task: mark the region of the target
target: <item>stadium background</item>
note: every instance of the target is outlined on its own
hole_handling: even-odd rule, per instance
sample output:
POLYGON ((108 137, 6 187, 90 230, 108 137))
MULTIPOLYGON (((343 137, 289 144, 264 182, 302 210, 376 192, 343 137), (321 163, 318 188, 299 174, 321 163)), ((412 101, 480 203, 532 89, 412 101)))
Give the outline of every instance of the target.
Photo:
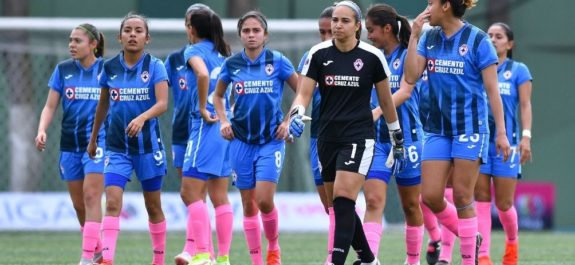
MULTIPOLYGON (((154 31, 154 23, 151 24, 152 43, 147 48, 154 55, 163 59, 170 52, 183 46, 186 42, 183 24, 183 14, 188 6, 194 2, 202 2, 209 5, 224 18, 234 19, 252 7, 257 7, 271 19, 315 19, 322 9, 333 1, 285 0, 230 0, 196 1, 173 0, 160 2, 152 0, 92 1, 57 0, 2 0, 0 7, 0 120, 0 169, 0 191, 65 191, 65 185, 58 178, 58 153, 60 110, 48 132, 49 140, 48 147, 44 153, 38 153, 33 147, 39 115, 46 100, 47 82, 56 63, 68 57, 67 44, 68 35, 71 29, 50 31, 10 30, 13 26, 5 19, 9 16, 26 17, 65 17, 84 18, 87 23, 93 18, 114 18, 118 20, 131 10, 144 14, 152 18, 167 18, 182 19, 181 28, 166 32, 154 31)), ((523 167, 523 178, 529 181, 545 181, 555 183, 557 190, 556 199, 555 226, 562 229, 575 228, 575 213, 571 206, 574 197, 571 190, 575 185, 575 179, 572 172, 575 129, 572 112, 568 108, 575 105, 575 98, 570 85, 573 71, 569 65, 575 58, 575 32, 570 28, 573 24, 570 18, 575 7, 575 0, 480 0, 477 7, 466 14, 466 19, 484 29, 493 21, 506 21, 514 29, 516 41, 515 59, 526 63, 534 76, 532 97, 534 118, 532 149, 534 153, 534 162, 523 167)), ((295 144, 289 145, 282 178, 278 190, 283 191, 313 191, 314 187, 307 160, 307 141, 304 137, 295 144)), ((315 31, 302 32, 295 28, 293 32, 277 32, 271 27, 268 47, 284 52, 296 66, 303 52, 319 40, 315 31)), ((412 18, 425 8, 426 0, 394 0, 385 2, 397 8, 400 13, 412 18)), ((386 215, 392 221, 398 221, 401 217, 395 189, 391 187, 386 215)), ((104 32, 106 37, 106 56, 111 57, 119 51, 119 46, 115 38, 118 29, 104 32)), ((171 167, 165 182, 165 191, 177 191, 180 183, 171 167)), ((171 110, 161 118, 164 140, 169 147, 171 110)), ((240 46, 236 32, 226 32, 226 38, 232 46, 233 51, 238 51, 240 46)), ((364 11, 371 3, 384 1, 357 1, 364 11)), ((292 93, 286 88, 285 102, 290 102, 292 93)), ((131 190, 138 190, 138 185, 129 185, 131 190)))

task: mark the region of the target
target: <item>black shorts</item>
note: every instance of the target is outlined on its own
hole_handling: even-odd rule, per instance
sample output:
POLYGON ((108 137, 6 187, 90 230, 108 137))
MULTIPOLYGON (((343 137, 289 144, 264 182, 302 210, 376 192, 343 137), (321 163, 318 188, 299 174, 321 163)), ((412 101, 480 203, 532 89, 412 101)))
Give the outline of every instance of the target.
POLYGON ((330 142, 319 140, 317 145, 321 175, 324 182, 333 182, 335 179, 336 171, 347 171, 357 173, 366 176, 370 169, 373 158, 375 141, 372 139, 365 139, 347 142, 330 142))

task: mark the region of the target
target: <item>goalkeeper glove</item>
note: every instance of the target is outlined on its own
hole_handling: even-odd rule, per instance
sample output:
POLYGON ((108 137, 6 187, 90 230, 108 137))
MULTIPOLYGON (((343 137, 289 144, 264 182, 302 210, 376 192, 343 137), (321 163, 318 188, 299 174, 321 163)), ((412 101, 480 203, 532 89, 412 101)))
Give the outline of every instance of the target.
POLYGON ((406 165, 403 133, 399 125, 398 120, 390 124, 387 124, 388 126, 391 142, 392 146, 386 162, 386 166, 392 169, 392 175, 395 176, 399 173, 404 169, 406 165))
POLYGON ((305 126, 305 124, 302 119, 303 119, 305 111, 305 108, 301 105, 297 105, 292 108, 292 109, 290 113, 290 122, 289 129, 290 135, 292 135, 296 137, 300 137, 304 130, 305 126))

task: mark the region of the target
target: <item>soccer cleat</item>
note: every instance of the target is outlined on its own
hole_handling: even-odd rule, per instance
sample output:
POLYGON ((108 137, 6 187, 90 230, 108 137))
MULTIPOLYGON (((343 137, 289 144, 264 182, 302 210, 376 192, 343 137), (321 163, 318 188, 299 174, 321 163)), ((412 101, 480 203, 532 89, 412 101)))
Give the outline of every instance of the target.
POLYGON ((361 261, 359 258, 355 260, 352 264, 353 265, 361 265, 361 261))
MULTIPOLYGON (((80 263, 79 261, 78 265, 92 265, 95 263, 90 259, 81 258, 80 263)), ((96 264, 98 264, 97 262, 96 264)))
POLYGON ((480 233, 478 232, 476 236, 476 241, 475 258, 475 265, 479 265, 479 250, 482 243, 483 238, 482 237, 480 233))
POLYGON ((111 261, 104 260, 98 265, 113 265, 113 262, 111 261))
POLYGON ((444 260, 441 260, 437 262, 436 265, 450 265, 450 263, 449 262, 444 260))
POLYGON ((187 264, 191 265, 211 265, 212 263, 212 261, 210 257, 210 253, 199 253, 201 254, 197 254, 190 260, 192 261, 187 264))
POLYGON ((278 250, 274 250, 272 251, 268 250, 267 253, 266 261, 266 265, 281 265, 281 253, 279 249, 278 250))
POLYGON ((420 262, 414 263, 411 264, 406 261, 404 264, 405 265, 420 265, 420 262))
POLYGON ((183 252, 179 254, 174 257, 174 261, 175 265, 188 265, 191 261, 192 257, 188 252, 184 251, 183 252))
POLYGON ((432 241, 428 243, 428 245, 426 255, 426 260, 429 265, 435 265, 438 261, 440 255, 441 247, 441 242, 442 241, 438 240, 436 241, 432 241))
POLYGON ((216 260, 214 264, 217 265, 230 265, 229 258, 229 256, 227 255, 223 256, 218 256, 216 259, 216 260))
POLYGON ((98 264, 102 262, 103 262, 103 257, 102 252, 96 252, 95 251, 94 256, 92 260, 93 263, 98 264))
POLYGON ((480 256, 479 259, 479 265, 493 265, 493 263, 490 258, 489 256, 480 256))
POLYGON ((518 243, 506 243, 505 252, 504 257, 503 255, 502 265, 517 265, 518 263, 518 243))
POLYGON ((380 265, 380 263, 378 259, 376 258, 371 262, 367 263, 362 262, 362 263, 359 264, 361 265, 380 265))

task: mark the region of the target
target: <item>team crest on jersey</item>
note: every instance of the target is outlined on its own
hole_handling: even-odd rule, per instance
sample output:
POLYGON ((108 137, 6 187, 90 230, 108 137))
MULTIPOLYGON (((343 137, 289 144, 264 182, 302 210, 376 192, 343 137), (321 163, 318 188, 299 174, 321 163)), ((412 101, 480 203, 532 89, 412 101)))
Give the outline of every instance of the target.
POLYGON ((429 59, 427 63, 427 70, 430 72, 434 72, 435 68, 435 61, 433 59, 429 59))
POLYGON ((355 71, 360 71, 363 67, 364 64, 362 60, 358 58, 359 59, 356 59, 354 63, 354 68, 357 70, 355 71))
POLYGON ((265 71, 267 75, 271 75, 272 74, 274 70, 274 66, 271 64, 267 64, 265 67, 265 71))
POLYGON ((110 92, 110 96, 113 101, 119 101, 120 97, 120 93, 118 88, 111 88, 109 94, 110 92))
POLYGON ((234 84, 234 88, 236 92, 236 94, 241 95, 243 95, 245 91, 244 90, 244 83, 242 82, 237 82, 234 84))
POLYGON ((396 70, 400 67, 401 63, 401 61, 398 57, 393 63, 393 68, 396 70))
POLYGON ((148 81, 150 77, 148 71, 143 71, 145 72, 142 72, 141 76, 141 80, 144 82, 148 82, 148 81))
POLYGON ((328 86, 333 86, 334 84, 334 76, 332 75, 326 75, 325 78, 325 84, 328 86))
POLYGON ((509 80, 512 76, 512 72, 509 70, 508 70, 504 72, 503 77, 507 80, 509 80))
POLYGON ((179 77, 178 84, 181 90, 185 90, 187 89, 187 85, 186 80, 184 77, 179 77))
POLYGON ((65 89, 65 95, 68 100, 74 100, 75 98, 75 89, 71 87, 69 87, 65 89))
POLYGON ((467 44, 462 44, 459 48, 459 53, 461 56, 465 56, 466 55, 468 51, 468 47, 467 44))

